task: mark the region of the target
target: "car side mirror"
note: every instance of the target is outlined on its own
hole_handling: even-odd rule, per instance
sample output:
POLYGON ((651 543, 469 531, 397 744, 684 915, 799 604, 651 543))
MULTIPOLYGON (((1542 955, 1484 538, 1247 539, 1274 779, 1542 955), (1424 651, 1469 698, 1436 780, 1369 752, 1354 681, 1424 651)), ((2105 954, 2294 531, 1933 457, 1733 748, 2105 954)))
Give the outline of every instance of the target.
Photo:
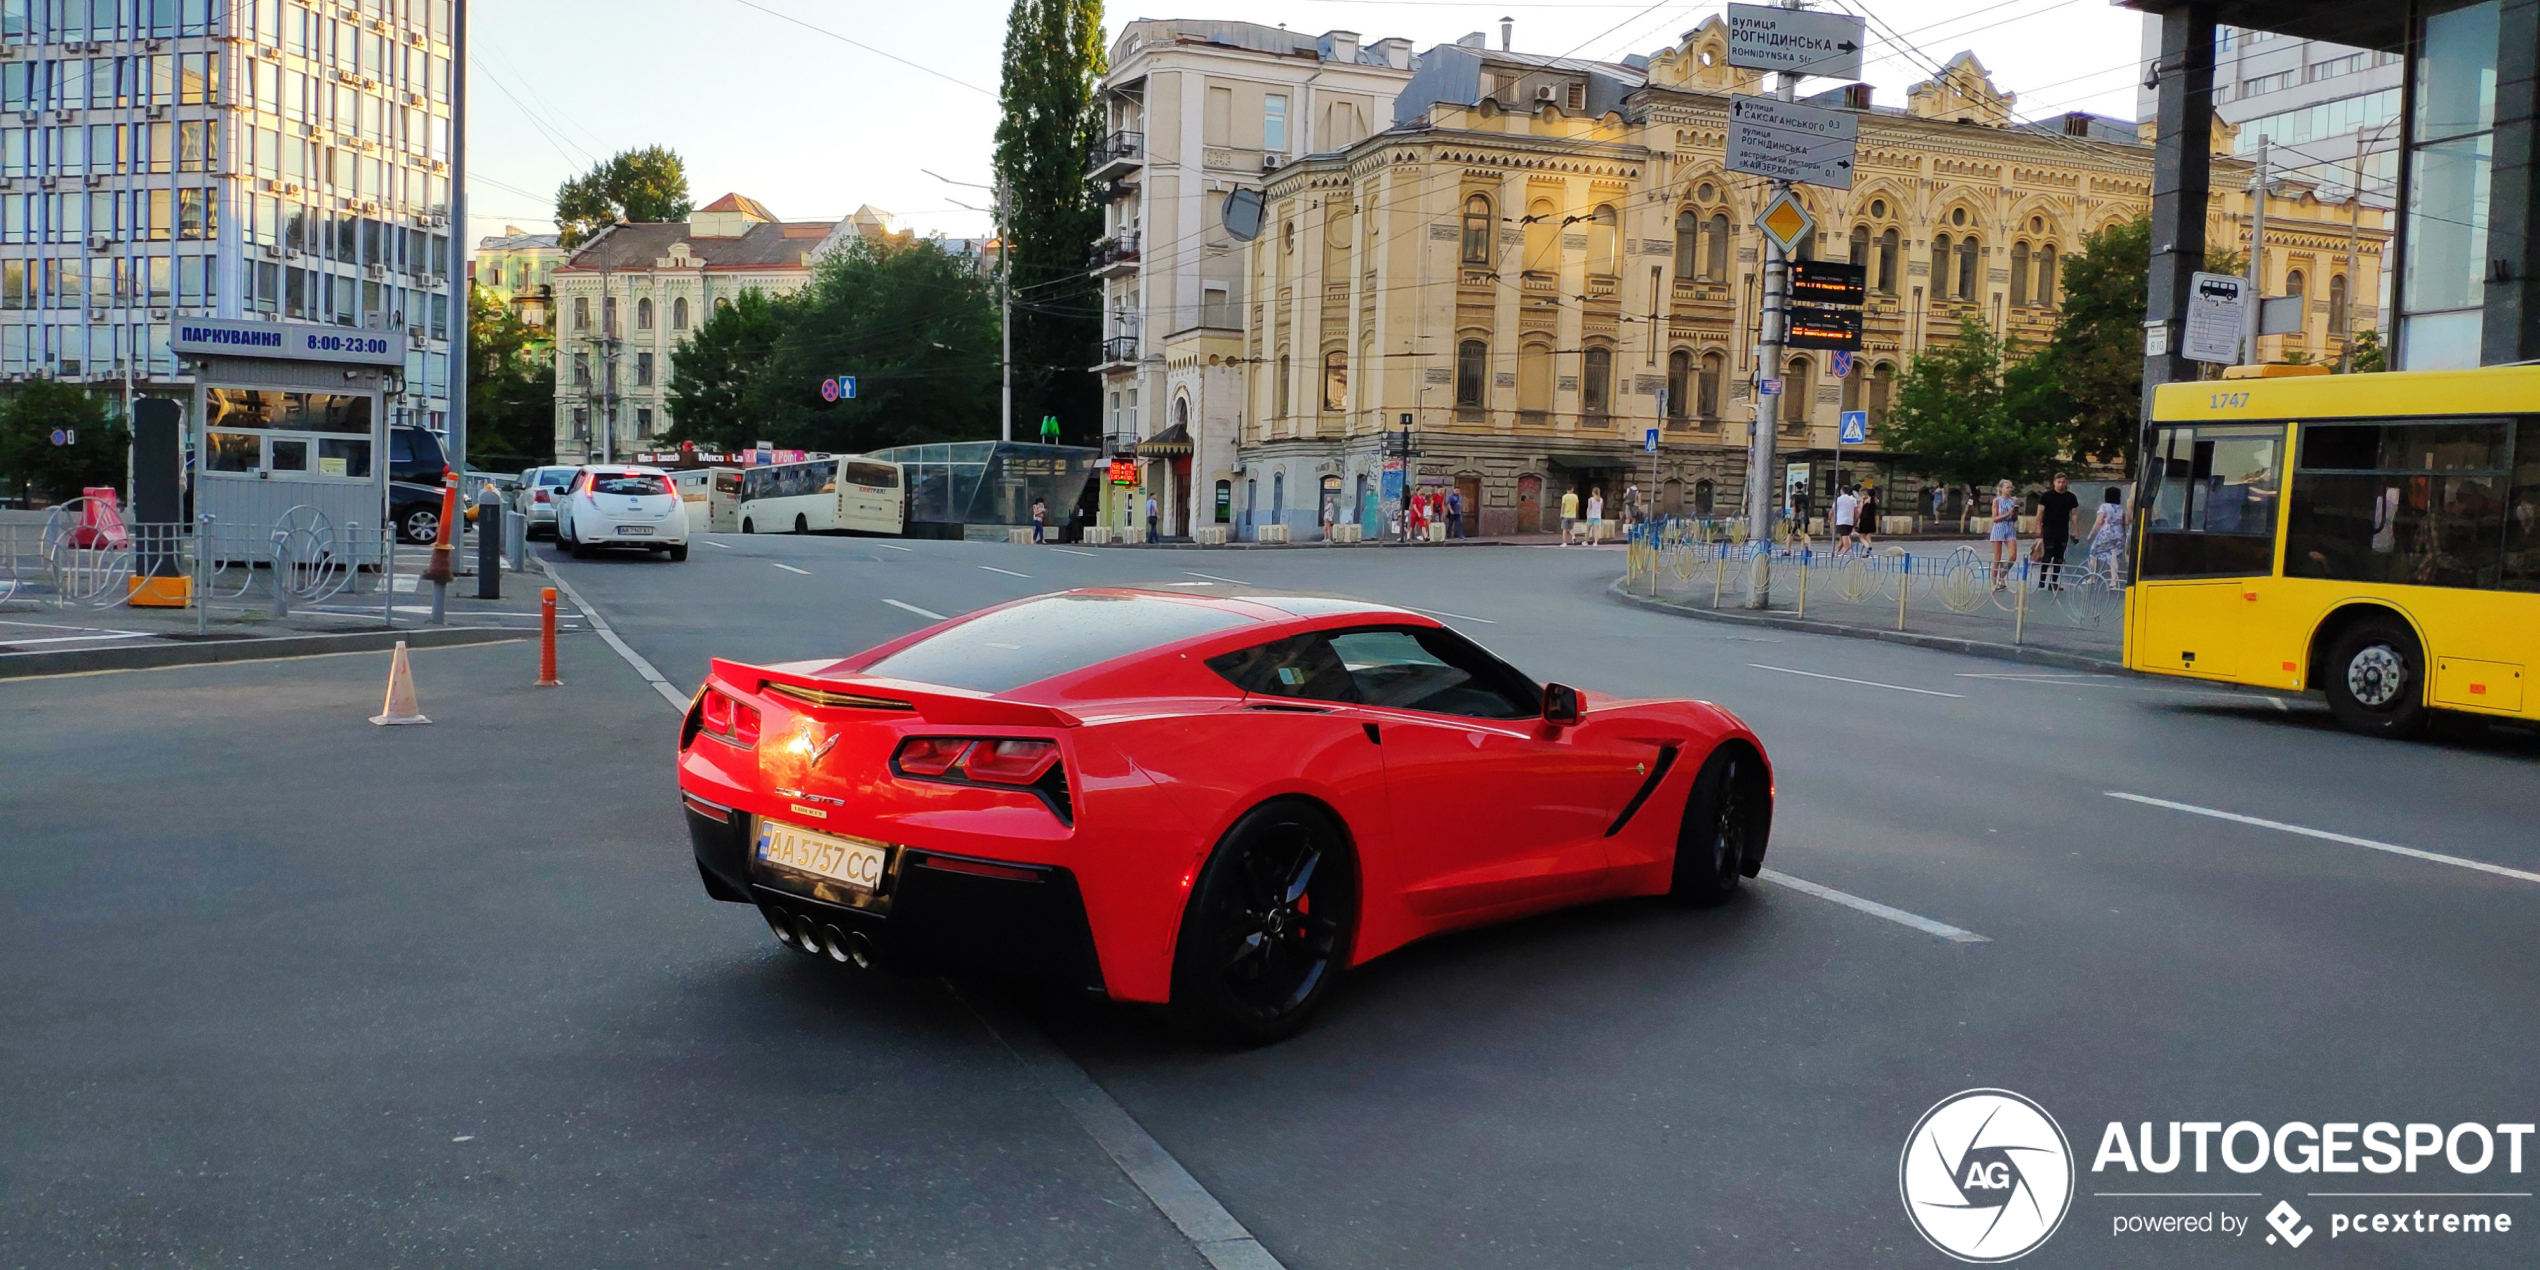
POLYGON ((1578 724, 1583 716, 1576 688, 1559 684, 1547 684, 1543 690, 1543 722, 1557 726, 1566 726, 1578 724))

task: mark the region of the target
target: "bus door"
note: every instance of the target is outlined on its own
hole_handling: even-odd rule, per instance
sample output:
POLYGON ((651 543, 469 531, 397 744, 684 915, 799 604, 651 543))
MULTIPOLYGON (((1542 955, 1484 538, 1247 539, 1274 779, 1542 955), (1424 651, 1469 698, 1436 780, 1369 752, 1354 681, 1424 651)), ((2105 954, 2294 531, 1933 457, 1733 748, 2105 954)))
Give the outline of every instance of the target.
POLYGON ((893 464, 869 460, 847 460, 841 486, 841 525, 864 532, 897 533, 901 530, 901 497, 898 468, 893 464))
POLYGON ((740 508, 744 490, 742 469, 719 467, 711 470, 711 481, 707 507, 707 522, 709 531, 715 533, 737 533, 739 528, 740 508))
POLYGON ((2261 619, 2260 600, 2272 589, 2284 472, 2286 424, 2170 425, 2159 428, 2141 502, 2144 519, 2136 584, 2130 591, 2128 663, 2139 669, 2226 679, 2247 678, 2274 642, 2261 619))

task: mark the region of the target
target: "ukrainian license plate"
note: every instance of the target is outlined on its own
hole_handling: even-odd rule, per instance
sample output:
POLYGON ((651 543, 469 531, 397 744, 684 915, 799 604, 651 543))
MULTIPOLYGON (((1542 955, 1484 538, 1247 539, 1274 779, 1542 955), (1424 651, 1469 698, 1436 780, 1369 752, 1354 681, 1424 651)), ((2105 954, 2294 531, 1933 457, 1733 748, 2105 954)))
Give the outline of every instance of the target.
POLYGON ((619 525, 616 532, 621 536, 650 536, 654 530, 650 526, 619 525))
POLYGON ((859 891, 872 892, 877 889, 887 862, 887 844, 817 832, 762 818, 755 853, 758 860, 827 878, 859 891))

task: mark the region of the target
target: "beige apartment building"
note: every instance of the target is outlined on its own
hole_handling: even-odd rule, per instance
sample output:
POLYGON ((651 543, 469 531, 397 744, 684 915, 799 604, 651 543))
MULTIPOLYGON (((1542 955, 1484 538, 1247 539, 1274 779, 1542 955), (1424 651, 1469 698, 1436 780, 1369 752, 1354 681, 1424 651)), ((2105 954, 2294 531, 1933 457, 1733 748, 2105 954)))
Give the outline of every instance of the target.
POLYGON ((1100 97, 1109 130, 1089 169, 1106 205, 1106 232, 1090 261, 1103 312, 1103 338, 1092 367, 1101 380, 1105 449, 1140 459, 1141 487, 1104 487, 1106 524, 1126 524, 1154 493, 1167 535, 1218 521, 1209 486, 1190 473, 1227 471, 1240 463, 1235 438, 1244 396, 1243 333, 1247 256, 1219 219, 1227 192, 1260 184, 1303 155, 1355 145, 1391 122, 1396 91, 1411 78, 1411 44, 1402 38, 1366 42, 1348 30, 1312 35, 1244 22, 1143 20, 1126 23, 1114 45, 1100 97))
POLYGON ((746 291, 787 294, 808 282, 818 259, 853 238, 905 237, 888 214, 868 206, 839 221, 785 222, 752 198, 729 193, 681 222, 622 224, 606 229, 576 249, 552 274, 556 359, 556 451, 558 463, 607 461, 643 448, 670 429, 669 388, 672 350, 712 313, 746 291))
MULTIPOLYGON (((1414 486, 1461 488, 1467 533, 1552 529, 1562 491, 1602 489, 1611 508, 1635 485, 1663 511, 1727 516, 1739 512, 1757 381, 1779 380, 1772 417, 1783 486, 1832 484, 1840 411, 1883 417, 1908 359, 1978 317, 2031 348, 2050 337, 2059 309, 2059 263, 2094 232, 2147 210, 2152 153, 2132 124, 2079 113, 2027 124, 1973 56, 1962 54, 1895 108, 1863 111, 1854 189, 1798 188, 1818 227, 1802 256, 1863 263, 1868 277, 1864 346, 1838 377, 1833 353, 1793 350, 1779 367, 1758 366, 1759 214, 1768 183, 1722 167, 1728 96, 1765 91, 1759 75, 1727 67, 1725 27, 1715 18, 1655 55, 1610 65, 1489 50, 1479 37, 1423 52, 1387 131, 1283 166, 1267 177, 1264 232, 1245 249, 1246 327, 1236 361, 1250 366, 1233 461, 1203 464, 1198 479, 1238 538, 1274 522, 1310 538, 1325 500, 1372 529, 1384 513, 1380 433, 1411 423, 1414 486)), ((2355 298, 2380 295, 2381 216, 2374 208, 2322 203, 2310 185, 2277 181, 2268 205, 2267 291, 2312 296, 2305 332, 2262 341, 2266 357, 2331 359, 2378 318, 2355 298)), ((1890 512, 1913 510, 1919 484, 1872 446, 1844 453, 1844 480, 1881 484, 1890 512)), ((2215 199, 2212 241, 2247 249, 2246 194, 2215 199)), ((2249 180, 2249 164, 2218 156, 2216 187, 2249 180)), ((1867 86, 1847 86, 1824 99, 1868 107, 1867 86)))
POLYGON ((477 286, 501 298, 526 324, 546 338, 552 338, 552 274, 567 257, 554 233, 533 233, 508 224, 503 233, 479 238, 473 260, 477 286))

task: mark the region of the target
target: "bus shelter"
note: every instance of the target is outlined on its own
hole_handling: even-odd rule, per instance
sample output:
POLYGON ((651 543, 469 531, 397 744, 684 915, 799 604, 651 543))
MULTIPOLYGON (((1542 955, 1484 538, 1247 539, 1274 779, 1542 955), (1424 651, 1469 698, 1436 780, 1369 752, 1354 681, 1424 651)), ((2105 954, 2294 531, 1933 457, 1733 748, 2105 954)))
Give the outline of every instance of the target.
POLYGON ((194 514, 209 518, 222 538, 283 525, 295 512, 303 522, 320 515, 335 530, 357 525, 376 533, 388 527, 389 440, 383 396, 404 367, 406 341, 400 333, 335 327, 208 318, 183 318, 174 325, 171 349, 195 363, 192 427, 188 431, 194 514))
POLYGON ((907 531, 910 536, 960 538, 976 532, 1002 540, 1006 528, 1030 525, 1033 502, 1044 501, 1053 532, 1061 528, 1101 462, 1100 452, 1090 448, 1018 442, 980 441, 908 445, 873 452, 872 456, 901 466, 907 497, 907 531))

